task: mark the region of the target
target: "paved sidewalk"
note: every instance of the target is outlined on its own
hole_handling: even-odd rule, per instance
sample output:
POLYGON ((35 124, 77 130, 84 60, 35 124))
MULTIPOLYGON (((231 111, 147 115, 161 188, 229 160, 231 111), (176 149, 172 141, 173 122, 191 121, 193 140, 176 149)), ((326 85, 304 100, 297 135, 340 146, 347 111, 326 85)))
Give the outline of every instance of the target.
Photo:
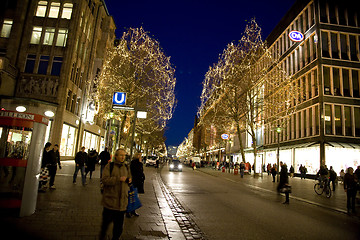
MULTIPOLYGON (((292 200, 302 201, 311 204, 321 207, 336 211, 340 213, 347 213, 346 202, 346 194, 341 183, 337 184, 335 190, 330 198, 326 198, 324 194, 319 196, 315 193, 314 189, 314 185, 316 181, 312 179, 301 179, 297 177, 291 178, 289 176, 289 182, 292 187, 292 192, 290 195, 290 205, 292 200)), ((276 188, 278 184, 277 182, 272 182, 272 175, 268 176, 267 173, 263 173, 263 177, 260 175, 254 178, 254 175, 246 175, 242 178, 238 175, 231 173, 215 170, 209 167, 205 167, 203 168, 197 168, 198 171, 211 175, 215 177, 221 177, 233 182, 238 182, 246 185, 250 188, 261 191, 269 191, 277 193, 276 188)), ((360 216, 360 207, 357 203, 357 216, 360 216)))
MULTIPOLYGON (((87 184, 84 188, 81 183, 81 177, 79 173, 77 184, 72 184, 72 175, 74 168, 74 161, 62 161, 63 168, 57 172, 55 181, 56 189, 38 194, 37 210, 33 215, 21 218, 4 213, 0 214, 0 224, 2 231, 2 236, 7 233, 13 239, 23 239, 65 240, 93 240, 98 238, 101 223, 102 207, 100 203, 101 201, 99 170, 99 165, 96 169, 91 180, 87 176, 87 184)), ((153 168, 144 168, 146 176, 145 187, 145 194, 140 194, 140 199, 143 205, 138 211, 140 217, 125 218, 124 230, 121 239, 125 240, 140 239, 185 239, 181 231, 165 200, 158 183, 156 170, 153 168), (165 216, 167 224, 163 221, 165 216)), ((111 236, 112 227, 109 227, 109 232, 111 236)))

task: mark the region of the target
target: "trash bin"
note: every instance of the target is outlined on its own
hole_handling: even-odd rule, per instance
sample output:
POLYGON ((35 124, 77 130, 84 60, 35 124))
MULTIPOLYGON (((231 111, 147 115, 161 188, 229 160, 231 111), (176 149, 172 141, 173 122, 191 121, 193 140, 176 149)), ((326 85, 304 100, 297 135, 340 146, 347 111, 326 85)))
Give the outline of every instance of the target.
POLYGON ((238 168, 234 168, 234 175, 238 175, 238 168))
POLYGON ((222 172, 225 172, 225 167, 222 167, 222 172))

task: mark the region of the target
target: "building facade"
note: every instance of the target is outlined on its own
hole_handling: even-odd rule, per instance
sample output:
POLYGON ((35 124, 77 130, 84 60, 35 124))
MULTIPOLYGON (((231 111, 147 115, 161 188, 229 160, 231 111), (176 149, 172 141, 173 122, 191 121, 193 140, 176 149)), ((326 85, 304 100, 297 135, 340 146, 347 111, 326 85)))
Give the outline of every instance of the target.
POLYGON ((64 0, 50 1, 28 0, 4 0, 2 4, 0 18, 1 35, 0 40, 0 86, 1 108, 15 111, 18 106, 25 106, 25 111, 42 115, 46 114, 50 118, 50 123, 46 132, 45 141, 59 144, 61 159, 71 159, 81 146, 99 151, 105 147, 105 124, 103 120, 94 118, 95 110, 94 96, 96 89, 96 85, 94 81, 101 70, 107 48, 112 47, 115 39, 115 24, 107 9, 104 0, 64 0))

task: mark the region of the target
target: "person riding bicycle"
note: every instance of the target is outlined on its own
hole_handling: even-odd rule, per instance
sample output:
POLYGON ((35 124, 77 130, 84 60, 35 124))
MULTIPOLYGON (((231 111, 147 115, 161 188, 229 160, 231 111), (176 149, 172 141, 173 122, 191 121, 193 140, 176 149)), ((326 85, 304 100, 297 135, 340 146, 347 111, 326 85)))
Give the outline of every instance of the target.
POLYGON ((325 183, 325 185, 329 187, 329 172, 326 165, 322 165, 321 164, 320 169, 317 173, 316 176, 318 179, 320 183, 321 185, 321 183, 325 183))

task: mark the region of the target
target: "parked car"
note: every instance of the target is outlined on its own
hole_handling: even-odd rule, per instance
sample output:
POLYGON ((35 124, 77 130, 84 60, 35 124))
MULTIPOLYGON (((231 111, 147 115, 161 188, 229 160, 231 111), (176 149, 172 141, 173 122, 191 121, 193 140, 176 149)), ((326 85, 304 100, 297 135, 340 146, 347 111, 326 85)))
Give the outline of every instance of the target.
POLYGON ((148 157, 147 158, 145 164, 146 167, 151 166, 156 166, 156 161, 158 157, 154 156, 150 156, 148 157))
POLYGON ((180 161, 178 160, 172 160, 169 166, 169 171, 177 171, 182 172, 182 165, 180 161))

